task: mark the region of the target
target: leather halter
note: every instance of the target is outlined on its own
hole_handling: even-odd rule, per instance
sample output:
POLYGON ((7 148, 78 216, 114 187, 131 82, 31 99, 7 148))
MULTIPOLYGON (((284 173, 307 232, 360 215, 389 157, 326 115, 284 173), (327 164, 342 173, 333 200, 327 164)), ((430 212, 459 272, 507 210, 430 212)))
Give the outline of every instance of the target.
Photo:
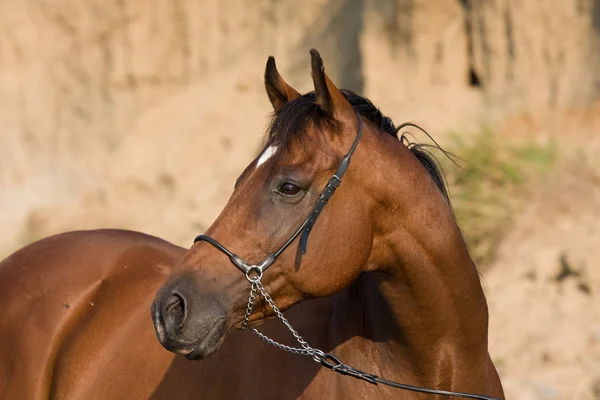
POLYGON ((263 272, 274 263, 282 252, 301 234, 300 247, 302 254, 306 254, 308 237, 315 223, 325 206, 340 184, 342 178, 348 167, 362 134, 362 119, 359 112, 355 110, 358 120, 358 130, 356 138, 349 151, 342 159, 335 173, 330 179, 318 198, 310 214, 300 226, 280 248, 267 256, 264 260, 255 265, 250 264, 214 239, 205 235, 198 235, 193 242, 206 241, 228 256, 232 263, 242 271, 252 286, 242 327, 248 328, 266 342, 288 352, 310 356, 317 362, 337 373, 354 377, 376 385, 381 384, 405 390, 444 396, 454 396, 473 399, 486 400, 501 400, 496 398, 489 396, 427 388, 405 384, 388 380, 352 367, 342 362, 334 355, 312 347, 296 332, 281 312, 262 284, 261 280, 263 272), (277 315, 303 347, 301 349, 283 345, 267 337, 256 329, 247 327, 257 291, 261 294, 277 315), (253 272, 257 275, 251 277, 253 272))
POLYGON ((233 253, 216 240, 206 235, 199 235, 195 238, 194 243, 201 241, 207 242, 228 256, 231 262, 244 273, 247 277, 253 272, 261 276, 264 271, 273 264, 283 251, 301 234, 300 243, 300 249, 302 254, 306 254, 308 237, 319 216, 329 200, 341 183, 342 178, 348 167, 352 156, 357 146, 362 134, 362 119, 358 111, 355 110, 358 121, 358 130, 356 138, 347 154, 342 159, 334 174, 330 179, 318 198, 310 214, 300 226, 280 248, 267 256, 264 260, 259 263, 254 265, 249 263, 241 257, 233 253))

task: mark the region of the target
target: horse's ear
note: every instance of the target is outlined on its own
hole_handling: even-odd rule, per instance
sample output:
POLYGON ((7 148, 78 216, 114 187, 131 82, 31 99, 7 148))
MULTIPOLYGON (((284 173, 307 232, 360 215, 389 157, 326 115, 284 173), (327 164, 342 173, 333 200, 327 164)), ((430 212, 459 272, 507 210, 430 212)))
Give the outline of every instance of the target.
POLYGON ((277 111, 288 102, 300 97, 300 93, 286 83, 277 70, 275 60, 273 56, 270 56, 267 61, 265 72, 265 86, 270 101, 276 111, 277 111))
POLYGON ((316 101, 320 108, 332 116, 341 121, 349 117, 354 118, 354 114, 352 106, 341 92, 329 78, 325 72, 322 59, 317 50, 310 49, 311 59, 312 75, 315 91, 316 101))

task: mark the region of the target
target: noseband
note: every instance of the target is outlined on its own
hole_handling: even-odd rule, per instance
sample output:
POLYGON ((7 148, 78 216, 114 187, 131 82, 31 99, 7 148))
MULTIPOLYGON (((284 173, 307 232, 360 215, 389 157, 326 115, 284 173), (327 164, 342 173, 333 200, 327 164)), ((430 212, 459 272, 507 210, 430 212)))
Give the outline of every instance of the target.
POLYGON ((354 368, 342 362, 334 355, 312 347, 302 338, 286 319, 262 284, 261 280, 263 272, 272 265, 300 234, 300 249, 302 254, 306 254, 308 237, 316 221, 329 200, 341 183, 342 178, 348 167, 362 134, 362 119, 360 113, 355 109, 358 122, 358 130, 357 135, 349 151, 342 159, 335 172, 319 196, 310 214, 299 227, 281 247, 256 264, 251 264, 225 247, 216 240, 206 235, 198 235, 193 242, 206 241, 226 255, 235 266, 243 272, 248 280, 252 285, 245 315, 242 324, 242 328, 248 328, 266 342, 288 352, 312 357, 315 361, 336 372, 363 380, 376 385, 378 383, 406 390, 431 394, 483 400, 500 400, 488 396, 426 388, 390 381, 369 373, 354 368), (295 348, 276 342, 260 332, 255 328, 249 328, 248 323, 253 307, 257 293, 263 297, 274 311, 276 315, 285 325, 301 346, 301 348, 295 348))

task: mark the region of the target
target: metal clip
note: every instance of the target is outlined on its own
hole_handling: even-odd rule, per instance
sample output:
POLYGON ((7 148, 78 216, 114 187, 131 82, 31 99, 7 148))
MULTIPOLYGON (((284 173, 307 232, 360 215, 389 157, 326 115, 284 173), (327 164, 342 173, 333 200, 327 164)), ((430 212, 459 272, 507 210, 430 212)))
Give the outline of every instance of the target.
POLYGON ((377 384, 376 377, 377 379, 377 375, 366 373, 362 371, 356 369, 342 362, 334 355, 330 353, 326 353, 320 362, 325 367, 330 369, 343 375, 347 375, 352 376, 358 379, 361 379, 373 384, 377 384))

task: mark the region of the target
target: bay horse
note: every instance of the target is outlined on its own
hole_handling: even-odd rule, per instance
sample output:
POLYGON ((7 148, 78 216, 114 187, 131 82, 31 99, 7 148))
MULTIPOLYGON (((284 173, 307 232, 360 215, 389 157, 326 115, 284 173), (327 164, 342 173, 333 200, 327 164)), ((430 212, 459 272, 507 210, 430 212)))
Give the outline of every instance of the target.
MULTIPOLYGON (((368 100, 348 92, 339 92, 324 76, 315 81, 315 92, 301 96, 278 75, 273 59, 269 59, 265 76, 267 92, 276 111, 268 146, 241 176, 229 204, 207 233, 250 259, 262 259, 303 218, 323 181, 350 141, 351 120, 344 119, 341 94, 360 115, 365 130, 343 184, 319 219, 305 257, 295 240, 263 276, 264 288, 307 343, 340 358, 345 363, 382 377, 415 385, 485 394, 503 398, 500 382, 487 353, 487 309, 475 269, 454 221, 440 175, 432 159, 417 146, 398 144, 392 124, 368 100), (276 185, 284 177, 292 185, 276 185), (270 191, 281 186, 282 193, 270 191)), ((249 288, 254 287, 203 239, 189 251, 147 234, 119 230, 73 231, 50 237, 24 247, 0 263, 0 398, 5 399, 268 399, 307 398, 403 398, 411 394, 332 373, 309 358, 281 351, 241 330, 249 288), (152 303, 152 319, 147 316, 152 303), (206 360, 190 362, 186 358, 206 360)), ((260 323, 261 333, 281 343, 290 335, 263 300, 257 298, 248 322, 251 328, 260 323)), ((302 231, 304 247, 309 242, 302 231)), ((248 276, 256 280, 254 268, 248 276)))
POLYGON ((488 351, 488 309, 478 272, 456 223, 442 176, 434 158, 420 145, 407 145, 398 139, 395 127, 369 100, 336 87, 326 74, 318 51, 310 50, 314 91, 302 95, 282 79, 271 56, 265 72, 266 91, 274 109, 265 150, 240 174, 230 200, 205 235, 199 235, 158 292, 152 306, 152 316, 158 340, 168 350, 196 361, 219 353, 228 333, 245 328, 257 334, 264 343, 246 334, 244 349, 227 360, 227 365, 215 364, 227 381, 200 380, 195 384, 218 398, 301 398, 306 399, 379 398, 444 398, 462 391, 465 398, 504 398, 502 386, 488 351), (280 322, 292 340, 285 343, 268 329, 255 329, 266 320, 280 322), (432 395, 402 391, 386 385, 402 382, 413 388, 435 388, 432 395), (311 303, 303 317, 281 311, 299 309, 311 303))

